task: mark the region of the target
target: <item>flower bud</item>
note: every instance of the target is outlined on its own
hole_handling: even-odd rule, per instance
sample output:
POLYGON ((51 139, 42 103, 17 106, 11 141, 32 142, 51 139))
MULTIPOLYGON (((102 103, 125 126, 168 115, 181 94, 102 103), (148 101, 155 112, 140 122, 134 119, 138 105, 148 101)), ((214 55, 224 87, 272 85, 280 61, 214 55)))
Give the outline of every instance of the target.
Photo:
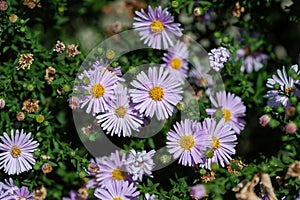
POLYGON ((289 122, 285 127, 285 129, 286 133, 293 134, 297 131, 297 125, 293 122, 289 122))
POLYGON ((45 163, 42 167, 42 170, 44 174, 46 174, 52 172, 53 168, 52 167, 49 163, 45 163))
POLYGON ((259 120, 260 125, 264 127, 269 124, 269 123, 271 119, 272 118, 268 115, 264 115, 260 117, 259 120))
POLYGON ((285 111, 286 115, 289 116, 294 116, 296 111, 296 108, 292 106, 288 106, 285 111))
POLYGON ((18 121, 23 121, 25 118, 25 114, 22 112, 18 112, 17 116, 16 117, 18 121))
POLYGON ((3 109, 5 106, 5 100, 1 98, 0 99, 0 109, 3 109))

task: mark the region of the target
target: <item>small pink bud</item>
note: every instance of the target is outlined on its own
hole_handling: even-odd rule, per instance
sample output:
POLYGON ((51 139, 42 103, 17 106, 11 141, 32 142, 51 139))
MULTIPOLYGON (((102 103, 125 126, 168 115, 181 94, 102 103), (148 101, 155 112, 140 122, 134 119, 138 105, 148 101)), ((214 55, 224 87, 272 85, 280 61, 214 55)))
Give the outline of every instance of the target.
POLYGON ((259 120, 260 125, 264 127, 269 124, 269 123, 271 119, 269 115, 264 115, 260 117, 259 120))
POLYGON ((290 134, 294 134, 297 130, 297 125, 293 122, 289 122, 285 127, 285 131, 290 134))

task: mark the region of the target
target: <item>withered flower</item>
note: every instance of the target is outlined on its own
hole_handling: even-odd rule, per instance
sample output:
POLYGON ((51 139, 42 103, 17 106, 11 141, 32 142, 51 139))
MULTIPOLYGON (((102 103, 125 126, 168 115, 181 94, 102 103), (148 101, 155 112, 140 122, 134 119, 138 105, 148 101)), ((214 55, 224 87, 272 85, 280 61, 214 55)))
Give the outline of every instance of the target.
POLYGON ((240 17, 241 14, 245 11, 244 7, 241 7, 239 2, 236 2, 231 11, 231 15, 236 17, 240 17))
POLYGON ((48 84, 52 84, 50 83, 54 80, 55 72, 56 74, 56 69, 51 66, 50 66, 46 69, 46 73, 45 78, 48 82, 48 84))
POLYGON ((81 52, 77 50, 78 45, 70 44, 72 45, 68 45, 67 50, 67 55, 70 57, 74 57, 79 54, 81 53, 81 52))
POLYGON ((58 40, 56 44, 55 49, 52 50, 55 51, 58 53, 62 53, 65 49, 65 44, 62 42, 58 40))
POLYGON ((202 177, 200 177, 204 183, 210 182, 214 180, 215 180, 215 172, 213 171, 209 171, 205 174, 200 176, 202 177))
POLYGON ((79 188, 78 190, 78 194, 81 198, 85 200, 86 199, 87 199, 89 195, 88 188, 84 186, 84 187, 79 188))
POLYGON ((34 188, 34 193, 32 197, 37 200, 42 200, 46 199, 47 193, 46 188, 43 186, 40 187, 35 189, 34 188))
POLYGON ((288 170, 287 175, 289 175, 293 177, 297 177, 300 181, 300 161, 297 161, 295 162, 289 166, 288 170))
POLYGON ((29 100, 25 100, 23 103, 23 105, 22 110, 23 110, 28 113, 34 113, 38 111, 39 107, 38 103, 40 102, 37 100, 31 99, 27 99, 29 100))
POLYGON ((21 54, 21 55, 18 62, 19 63, 19 67, 18 65, 17 70, 23 69, 28 68, 26 69, 30 69, 30 67, 34 59, 33 58, 33 54, 21 54))

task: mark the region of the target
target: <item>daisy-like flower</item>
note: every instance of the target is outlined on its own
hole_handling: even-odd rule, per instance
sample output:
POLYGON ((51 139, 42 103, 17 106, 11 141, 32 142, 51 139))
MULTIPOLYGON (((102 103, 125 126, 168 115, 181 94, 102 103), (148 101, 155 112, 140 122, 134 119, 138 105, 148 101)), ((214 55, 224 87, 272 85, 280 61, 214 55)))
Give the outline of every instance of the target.
POLYGON ((169 118, 172 114, 174 110, 174 106, 176 106, 182 99, 181 93, 183 92, 180 86, 180 82, 174 77, 169 74, 169 72, 164 70, 164 68, 159 68, 159 72, 156 67, 152 67, 148 69, 148 77, 145 72, 142 72, 137 75, 137 80, 132 81, 131 84, 135 89, 130 89, 129 92, 132 99, 132 102, 136 104, 134 108, 140 112, 140 113, 144 113, 146 117, 152 117, 156 114, 157 119, 161 120, 169 118))
POLYGON ((155 150, 151 150, 151 151, 147 153, 146 151, 138 152, 136 152, 133 148, 131 151, 130 149, 129 155, 125 162, 126 168, 129 173, 133 175, 132 178, 135 181, 142 181, 143 176, 146 175, 152 177, 152 171, 155 166, 155 164, 152 158, 154 156, 155 152, 155 150))
POLYGON ((207 158, 205 162, 206 163, 199 165, 208 169, 211 169, 211 164, 214 163, 220 164, 224 168, 225 164, 229 164, 231 159, 231 155, 235 154, 235 149, 237 137, 235 133, 232 129, 232 127, 227 124, 224 119, 222 119, 218 122, 213 118, 206 118, 203 122, 203 129, 206 129, 212 140, 212 145, 211 147, 214 152, 213 157, 209 158, 207 158))
POLYGON ((133 185, 135 184, 133 183, 130 184, 130 183, 126 181, 127 182, 110 182, 106 184, 108 186, 105 188, 98 188, 96 189, 94 194, 97 198, 105 200, 135 200, 139 199, 137 197, 140 193, 141 192, 137 191, 137 187, 133 185))
POLYGON ((245 121, 240 118, 245 116, 246 108, 243 102, 240 97, 233 95, 235 94, 229 93, 224 92, 226 91, 221 91, 216 94, 217 98, 217 100, 211 97, 210 99, 214 108, 206 109, 207 113, 211 115, 215 114, 215 116, 224 118, 225 122, 229 123, 231 125, 235 132, 239 134, 244 128, 245 124, 245 121))
POLYGON ((138 17, 134 17, 135 22, 133 24, 133 28, 138 31, 142 41, 144 39, 144 43, 153 48, 160 49, 166 49, 170 46, 173 46, 173 42, 177 39, 175 37, 182 37, 182 30, 179 23, 174 23, 174 17, 170 15, 166 7, 163 11, 160 6, 153 9, 149 5, 147 14, 142 8, 141 12, 137 11, 135 12, 138 17))
POLYGON ((181 80, 182 83, 187 76, 187 72, 188 68, 186 59, 188 58, 188 49, 184 42, 177 41, 177 43, 173 46, 168 49, 168 53, 164 53, 163 61, 167 64, 165 64, 163 66, 168 68, 169 69, 171 74, 177 78, 181 80))
POLYGON ((115 182, 121 182, 123 183, 131 178, 129 174, 126 172, 125 165, 126 155, 124 154, 120 157, 119 153, 117 150, 116 152, 111 154, 110 157, 104 157, 99 164, 100 169, 100 173, 96 175, 96 181, 98 182, 101 187, 106 188, 108 183, 115 182))
POLYGON ((185 119, 184 121, 178 122, 173 126, 173 130, 169 131, 167 135, 167 145, 168 151, 172 154, 174 159, 179 158, 179 163, 186 166, 193 166, 194 164, 198 164, 203 162, 205 158, 205 152, 211 145, 212 140, 209 137, 205 130, 203 130, 201 124, 191 120, 185 119))
POLYGON ((135 111, 129 100, 129 96, 127 94, 127 88, 119 84, 115 90, 115 99, 110 102, 110 107, 106 113, 101 114, 96 117, 98 119, 98 123, 100 123, 103 130, 107 130, 108 134, 121 136, 121 133, 124 137, 132 135, 132 130, 139 131, 139 127, 143 124, 143 120, 141 118, 139 112, 135 111))
POLYGON ((222 47, 221 47, 217 49, 212 49, 210 53, 208 53, 209 57, 210 65, 215 71, 219 71, 224 67, 224 63, 227 62, 230 57, 230 53, 229 52, 226 48, 222 47))
POLYGON ((30 139, 31 133, 26 134, 22 129, 20 133, 18 129, 15 132, 11 130, 10 138, 5 131, 3 134, 5 136, 0 136, 1 141, 0 146, 0 151, 3 151, 0 154, 0 169, 4 168, 4 171, 10 175, 19 174, 25 171, 32 169, 32 165, 34 165, 36 161, 35 161, 33 153, 39 145, 37 142, 30 139))
MULTIPOLYGON (((273 75, 271 79, 270 77, 267 82, 266 86, 272 90, 267 91, 267 94, 263 97, 269 98, 268 105, 271 107, 275 107, 279 105, 284 105, 282 106, 286 107, 290 105, 289 97, 291 92, 294 92, 296 96, 300 97, 300 90, 295 86, 300 83, 299 80, 295 80, 290 76, 287 73, 284 66, 283 67, 282 71, 278 69, 277 71, 277 75, 273 75)), ((295 65, 291 66, 290 70, 292 70, 300 76, 300 70, 298 69, 298 65, 295 65)))
POLYGON ((88 85, 81 85, 76 89, 80 90, 84 90, 88 92, 88 94, 81 101, 81 108, 82 108, 88 104, 86 112, 89 113, 92 111, 92 114, 94 114, 107 111, 109 108, 109 104, 112 99, 114 99, 114 90, 118 81, 118 80, 114 74, 109 71, 104 69, 105 68, 99 69, 84 71, 82 75, 84 80, 86 77, 89 81, 88 85))
POLYGON ((21 200, 35 200, 33 197, 32 199, 33 193, 30 193, 27 187, 23 186, 22 187, 14 191, 14 195, 12 196, 16 199, 21 200))
POLYGON ((200 67, 194 67, 190 70, 189 74, 190 82, 194 84, 199 87, 207 87, 212 86, 214 82, 213 81, 212 76, 207 73, 204 72, 204 68, 200 67))
POLYGON ((147 193, 146 192, 144 200, 156 200, 156 196, 154 194, 150 195, 151 194, 147 193))
POLYGON ((263 65, 269 58, 269 56, 263 53, 255 51, 256 52, 251 52, 249 46, 245 46, 247 47, 238 50, 237 53, 237 60, 243 59, 241 70, 242 72, 246 71, 248 73, 252 73, 254 69, 255 72, 256 71, 260 70, 263 66, 263 65))

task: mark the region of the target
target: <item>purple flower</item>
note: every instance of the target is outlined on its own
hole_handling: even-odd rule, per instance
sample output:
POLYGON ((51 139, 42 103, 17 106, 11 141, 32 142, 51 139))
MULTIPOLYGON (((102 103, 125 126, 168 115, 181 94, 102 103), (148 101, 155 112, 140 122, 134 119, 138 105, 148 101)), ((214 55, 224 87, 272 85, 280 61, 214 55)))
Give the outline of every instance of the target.
POLYGON ((86 85, 81 85, 77 87, 77 90, 83 90, 87 93, 83 99, 81 101, 81 108, 82 108, 87 105, 87 109, 86 112, 90 114, 91 110, 93 115, 97 113, 104 112, 108 110, 109 108, 109 104, 112 99, 114 99, 114 90, 118 81, 118 80, 114 74, 104 68, 100 68, 100 69, 85 71, 82 74, 82 79, 83 81, 86 77, 89 81, 90 82, 86 85))
POLYGON ((80 107, 80 99, 77 97, 74 96, 70 98, 69 101, 69 106, 72 110, 77 109, 80 107))
POLYGON ((146 117, 152 117, 156 114, 157 119, 161 120, 169 118, 173 114, 174 108, 182 98, 181 93, 183 92, 180 86, 180 82, 174 77, 170 75, 168 71, 165 71, 162 67, 158 69, 154 67, 148 68, 148 76, 144 71, 137 75, 137 80, 132 81, 131 84, 135 89, 130 89, 129 92, 132 99, 132 102, 136 104, 134 108, 140 112, 140 113, 144 113, 146 117))
POLYGON ((121 132, 124 137, 132 135, 132 130, 139 131, 139 129, 143 123, 140 114, 136 111, 134 109, 130 104, 129 97, 127 94, 127 88, 119 84, 115 90, 115 99, 110 102, 109 108, 107 112, 99 115, 96 118, 98 119, 98 123, 100 123, 102 128, 107 131, 108 134, 121 136, 121 132))
POLYGON ((71 190, 69 193, 69 196, 71 197, 63 197, 62 200, 83 200, 83 199, 79 197, 78 193, 75 191, 71 190))
POLYGON ((163 61, 167 64, 162 65, 170 70, 170 74, 174 76, 180 80, 183 83, 185 79, 187 76, 187 72, 188 68, 186 59, 188 58, 188 49, 186 45, 183 42, 177 41, 177 43, 173 46, 168 49, 168 53, 164 53, 163 61))
POLYGON ((19 200, 35 200, 34 198, 30 198, 33 196, 33 193, 30 193, 27 187, 22 186, 22 187, 14 191, 13 197, 19 200))
POLYGON ((285 130, 286 132, 290 134, 294 134, 297 130, 297 126, 296 123, 295 123, 291 121, 291 123, 290 121, 287 125, 286 123, 285 130))
POLYGON ((201 184, 196 184, 198 185, 191 186, 190 189, 190 193, 193 199, 202 199, 202 198, 206 197, 206 191, 203 185, 201 184))
POLYGON ((148 15, 142 8, 141 12, 137 11, 135 12, 138 17, 134 17, 135 22, 133 24, 133 28, 138 31, 142 41, 144 39, 144 43, 153 48, 160 49, 166 49, 170 46, 173 46, 173 42, 176 40, 175 36, 180 37, 182 36, 182 29, 179 28, 180 24, 178 23, 174 23, 174 19, 167 10, 166 7, 163 11, 160 6, 153 9, 148 5, 148 15))
POLYGON ((185 119, 184 121, 178 122, 173 126, 173 130, 169 131, 167 135, 167 147, 169 152, 173 155, 174 159, 179 158, 179 163, 186 166, 192 166, 196 164, 202 163, 205 157, 205 150, 212 145, 212 141, 206 131, 202 129, 201 124, 191 120, 185 119))
POLYGON ((235 95, 230 93, 226 93, 225 91, 221 91, 216 94, 217 98, 217 100, 216 100, 211 97, 210 99, 212 103, 215 108, 207 109, 206 108, 207 113, 211 115, 215 114, 215 116, 224 118, 225 122, 228 122, 232 127, 238 134, 243 130, 245 125, 245 121, 240 118, 245 116, 246 108, 240 97, 236 96, 235 95))
POLYGON ((137 197, 140 193, 141 192, 137 191, 137 187, 132 183, 130 185, 130 183, 126 181, 127 182, 109 182, 106 184, 106 188, 98 188, 96 189, 94 194, 97 198, 105 200, 135 200, 139 199, 137 197))
POLYGON ((214 82, 213 81, 212 76, 207 73, 204 72, 204 68, 200 66, 201 67, 194 67, 190 70, 189 74, 190 82, 194 84, 199 87, 207 87, 212 86, 214 82))
POLYGON ((223 167, 230 162, 231 158, 231 155, 235 154, 235 149, 234 149, 237 143, 236 141, 237 139, 235 132, 232 129, 225 121, 226 120, 222 119, 218 122, 214 118, 210 119, 211 118, 206 118, 203 122, 203 129, 206 129, 212 140, 212 145, 211 147, 214 153, 212 158, 207 158, 206 163, 199 165, 208 169, 211 169, 211 164, 214 163, 219 164, 223 167))
POLYGON ((151 194, 147 193, 146 192, 144 200, 156 200, 157 199, 155 195, 154 194, 150 195, 151 194))
MULTIPOLYGON (((266 86, 269 88, 271 88, 264 97, 269 98, 268 105, 271 107, 275 107, 281 105, 285 107, 289 106, 290 104, 289 97, 291 92, 294 92, 296 96, 300 97, 300 91, 297 87, 296 89, 296 84, 299 84, 299 80, 295 80, 290 76, 287 75, 286 71, 284 65, 282 71, 278 69, 277 71, 277 75, 273 75, 272 78, 268 78, 268 80, 266 86)), ((292 66, 291 66, 290 70, 292 70, 298 75, 300 75, 300 70, 298 69, 298 65, 294 65, 292 66)))
POLYGON ((10 138, 5 131, 4 136, 0 136, 2 143, 0 143, 0 149, 3 153, 0 153, 0 169, 4 168, 4 171, 10 175, 19 174, 25 171, 32 169, 32 165, 34 165, 36 161, 35 161, 33 153, 39 145, 37 142, 30 139, 31 133, 26 134, 22 129, 19 134, 19 129, 15 131, 11 130, 10 138))
POLYGON ((226 48, 222 47, 221 47, 217 49, 212 49, 210 53, 208 53, 209 57, 210 65, 215 71, 219 71, 224 67, 224 63, 227 62, 230 57, 230 53, 229 52, 226 48))
POLYGON ((124 183, 126 181, 131 179, 131 176, 126 172, 125 165, 125 160, 126 155, 125 154, 120 157, 119 153, 117 150, 116 152, 111 154, 110 157, 105 157, 98 163, 100 168, 100 173, 96 175, 96 179, 100 186, 104 188, 107 188, 108 183, 116 182, 120 182, 124 183))
POLYGON ((263 63, 265 63, 269 58, 269 56, 263 53, 257 52, 250 52, 250 48, 249 46, 245 46, 247 47, 238 50, 237 53, 237 60, 243 59, 241 70, 243 73, 246 69, 247 73, 252 73, 253 69, 255 71, 257 71, 263 67, 263 63))

